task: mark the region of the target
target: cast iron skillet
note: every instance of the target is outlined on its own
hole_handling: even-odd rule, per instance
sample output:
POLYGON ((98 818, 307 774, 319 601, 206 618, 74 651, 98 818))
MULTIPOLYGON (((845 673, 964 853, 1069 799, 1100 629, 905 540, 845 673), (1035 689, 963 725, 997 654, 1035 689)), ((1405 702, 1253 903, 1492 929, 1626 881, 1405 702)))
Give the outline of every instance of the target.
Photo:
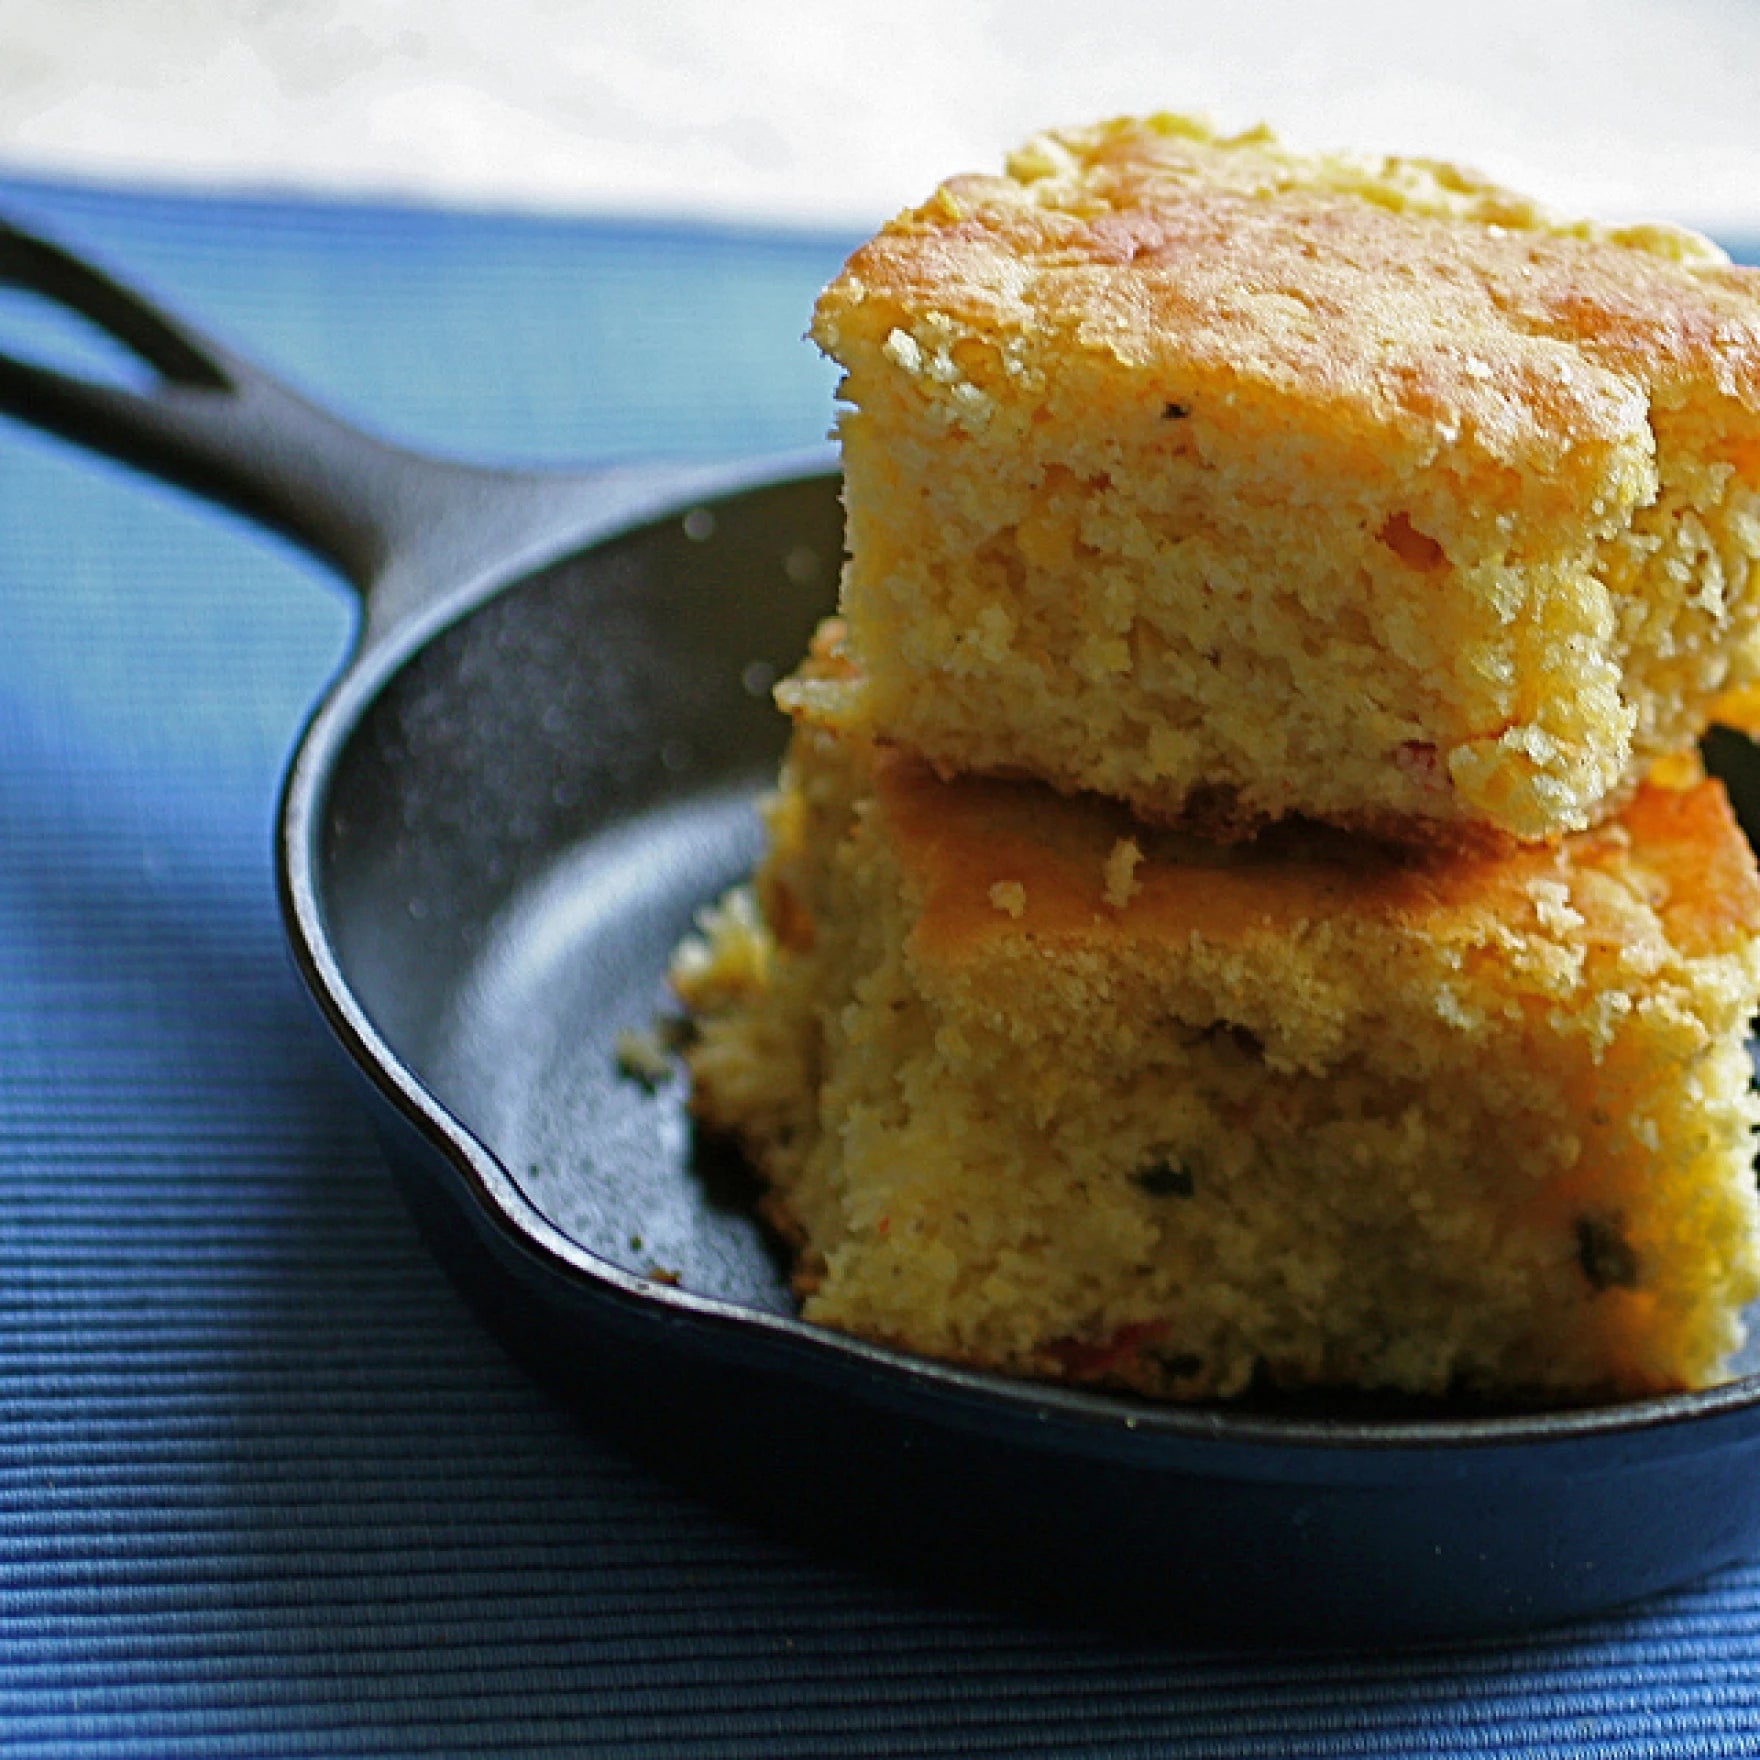
POLYGON ((804 1326, 737 1178, 694 1145, 676 1076, 649 1090, 619 1073, 615 1041, 663 1010, 665 959, 695 910, 748 868, 758 843, 750 800, 773 774, 783 728, 766 697, 832 599, 842 526, 828 461, 562 475, 496 473, 418 457, 353 431, 47 241, 0 229, 0 277, 94 321, 157 374, 139 394, 0 357, 0 410, 238 508, 330 560, 362 595, 358 645, 312 717, 286 778, 276 845, 286 927, 298 970, 358 1070, 412 1209, 445 1261, 516 1354, 626 1440, 783 1531, 1005 1602, 1161 1630, 1355 1643, 1486 1633, 1558 1621, 1672 1585, 1760 1549, 1760 1379, 1694 1395, 1543 1416, 1288 1409, 1170 1409, 965 1373, 804 1326))

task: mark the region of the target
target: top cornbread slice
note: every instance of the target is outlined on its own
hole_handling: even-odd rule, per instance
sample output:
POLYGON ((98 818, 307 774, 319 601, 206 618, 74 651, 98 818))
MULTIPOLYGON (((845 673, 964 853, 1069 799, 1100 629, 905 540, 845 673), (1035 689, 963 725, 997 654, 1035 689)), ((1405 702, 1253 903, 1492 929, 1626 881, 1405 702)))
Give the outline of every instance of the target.
POLYGON ((1760 277, 1678 230, 1560 224, 1523 199, 1441 164, 1301 156, 1261 132, 1228 139, 1175 117, 1046 134, 1012 158, 1005 177, 957 177, 858 251, 819 302, 813 335, 844 369, 842 435, 851 552, 841 603, 858 682, 813 686, 819 716, 917 749, 942 770, 1020 773, 1125 799, 1142 815, 1244 830, 1293 812, 1383 831, 1549 837, 1605 818, 1658 756, 1691 744, 1721 692, 1760 681, 1760 277))

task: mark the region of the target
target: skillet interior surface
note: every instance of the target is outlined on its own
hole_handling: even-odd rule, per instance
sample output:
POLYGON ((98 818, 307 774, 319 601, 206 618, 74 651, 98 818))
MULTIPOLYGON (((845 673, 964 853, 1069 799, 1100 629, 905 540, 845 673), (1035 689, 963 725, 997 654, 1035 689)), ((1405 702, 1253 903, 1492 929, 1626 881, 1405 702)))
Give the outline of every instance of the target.
POLYGON ((490 1149, 545 1219, 598 1257, 638 1274, 676 1275, 688 1290, 779 1313, 790 1306, 784 1278, 756 1223, 736 1170, 693 1147, 679 1078, 646 1083, 623 1066, 618 1041, 674 1014, 663 980, 669 954, 703 904, 749 871, 761 843, 755 799, 774 779, 787 728, 769 695, 834 599, 842 526, 833 483, 823 479, 782 485, 688 511, 541 570, 444 631, 397 671, 347 742, 327 796, 321 851, 324 914, 342 968, 380 1034, 424 1086, 490 1149))

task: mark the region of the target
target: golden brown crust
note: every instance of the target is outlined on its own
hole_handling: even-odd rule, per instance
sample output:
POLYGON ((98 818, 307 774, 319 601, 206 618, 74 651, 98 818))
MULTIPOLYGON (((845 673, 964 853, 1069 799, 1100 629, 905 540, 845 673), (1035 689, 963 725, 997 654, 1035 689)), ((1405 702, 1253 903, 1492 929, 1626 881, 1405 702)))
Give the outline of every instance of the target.
POLYGON ((1522 467, 1578 468, 1645 428, 1651 396, 1666 403, 1690 387, 1760 408, 1760 271, 1729 267, 1710 246, 1682 235, 1559 225, 1519 198, 1446 167, 1393 158, 1369 166, 1292 154, 1262 134, 1223 140, 1163 117, 1050 135, 1018 158, 1011 177, 957 177, 858 251, 822 300, 815 334, 840 357, 857 336, 880 342, 905 313, 943 312, 962 333, 1028 337, 1035 357, 1139 370, 1172 405, 1185 410, 1251 386, 1312 406, 1339 433, 1397 430, 1448 437, 1522 467))
POLYGON ((1176 946, 1192 934, 1220 944, 1259 934, 1292 935, 1308 923, 1345 917, 1397 925, 1435 940, 1486 942, 1533 915, 1536 884, 1556 883, 1577 919, 1571 932, 1590 953, 1621 946, 1634 900, 1657 914, 1671 943, 1690 957, 1727 949, 1749 939, 1760 920, 1760 874, 1721 784, 1712 778, 1685 789, 1642 787, 1617 821, 1552 845, 1514 845, 1471 852, 1426 851, 1373 842, 1328 826, 1286 821, 1252 844, 1216 847, 1177 833, 1145 829, 1116 803, 992 779, 943 779, 911 754, 882 749, 874 759, 875 792, 900 861, 922 892, 921 943, 976 958, 985 943, 1019 934, 1107 939, 1117 918, 1106 901, 1107 858, 1121 838, 1136 838, 1146 855, 1134 872, 1128 938, 1159 937, 1176 946), (1025 902, 1019 918, 998 912, 992 894, 1001 885, 1020 886, 1025 902))

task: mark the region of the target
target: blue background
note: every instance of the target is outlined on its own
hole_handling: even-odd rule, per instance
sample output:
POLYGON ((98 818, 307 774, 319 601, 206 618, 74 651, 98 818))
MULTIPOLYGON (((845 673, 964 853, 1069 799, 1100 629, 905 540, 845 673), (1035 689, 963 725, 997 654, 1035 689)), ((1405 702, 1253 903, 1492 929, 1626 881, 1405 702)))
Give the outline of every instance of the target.
MULTIPOLYGON (((1635 1611, 1549 1635, 1403 1656, 1269 1657, 1107 1637, 1004 1619, 855 1577, 745 1529, 668 1487, 525 1382, 466 1311, 420 1245, 282 947, 268 849, 279 769, 352 624, 346 593, 299 555, 212 511, 10 425, 0 428, 0 1754, 1140 1755, 1724 1755, 1760 1752, 1760 1569, 1742 1569, 1635 1611)), ((785 451, 823 439, 834 381, 802 336, 813 296, 854 241, 822 236, 171 196, 10 181, 0 204, 101 258, 343 411, 414 443, 487 461, 552 462, 785 451)))

